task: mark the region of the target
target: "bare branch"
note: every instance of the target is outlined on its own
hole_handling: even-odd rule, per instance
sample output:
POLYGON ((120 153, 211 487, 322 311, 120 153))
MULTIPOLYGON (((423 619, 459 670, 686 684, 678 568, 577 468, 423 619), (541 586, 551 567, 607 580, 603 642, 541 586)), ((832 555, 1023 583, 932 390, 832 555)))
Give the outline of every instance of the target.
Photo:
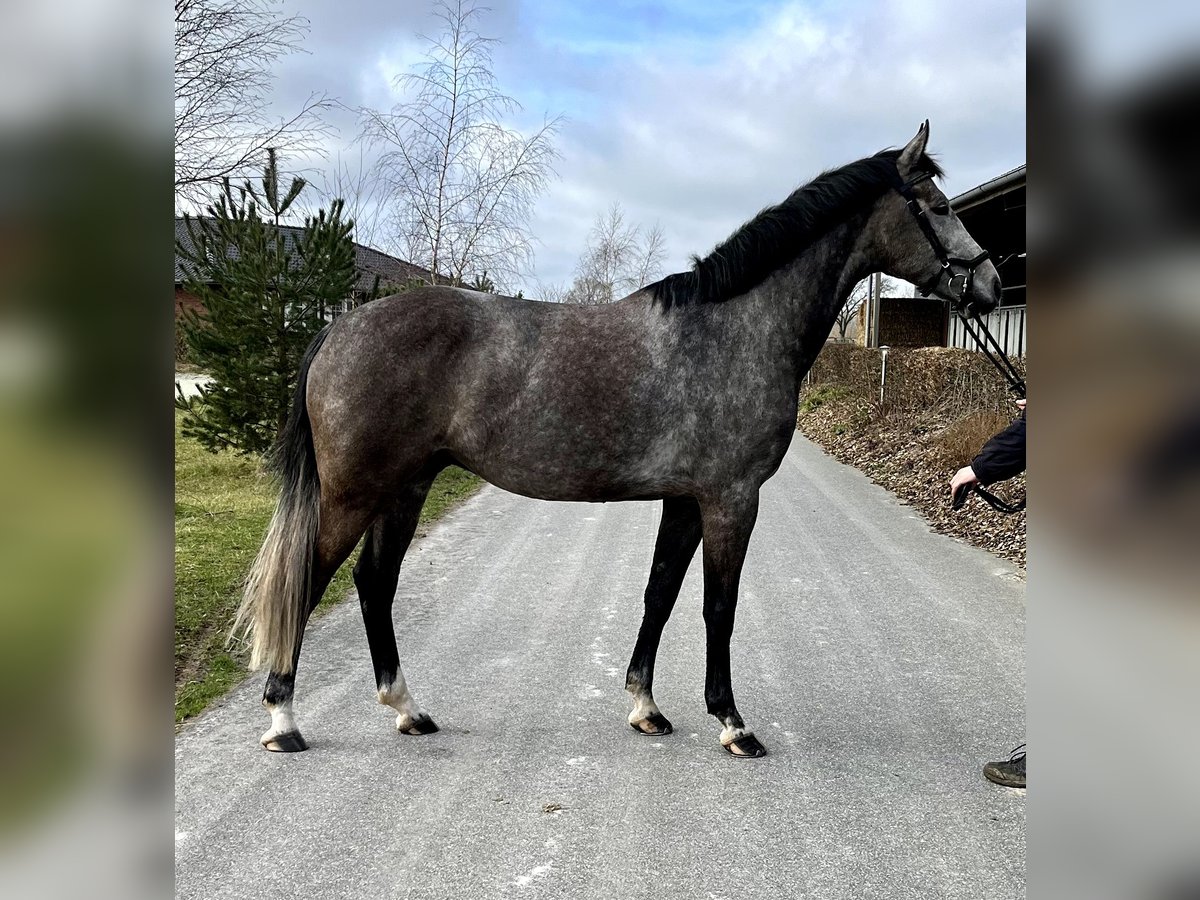
POLYGON ((500 123, 521 106, 498 88, 492 71, 491 46, 496 42, 476 30, 485 9, 467 0, 442 0, 435 9, 444 29, 436 38, 421 37, 429 46, 420 68, 396 78, 395 86, 407 99, 389 110, 360 109, 361 141, 381 150, 375 173, 394 207, 387 221, 391 241, 406 248, 407 259, 434 272, 437 278, 467 284, 484 273, 501 288, 519 279, 531 260, 532 242, 528 226, 536 200, 552 175, 556 152, 552 143, 563 119, 548 118, 536 132, 527 136, 500 123))
POLYGON ((869 292, 869 279, 864 279, 855 285, 846 301, 839 310, 835 320, 835 324, 838 330, 838 340, 843 341, 849 340, 848 334, 850 327, 859 316, 869 292))
POLYGON ((330 169, 326 170, 321 194, 323 202, 328 203, 340 198, 345 204, 345 217, 354 220, 354 241, 360 244, 382 250, 394 250, 399 248, 382 246, 387 240, 387 207, 391 198, 391 190, 367 164, 360 145, 356 158, 347 154, 348 158, 339 153, 330 169))
POLYGON ((302 51, 302 41, 309 28, 304 17, 283 15, 280 0, 175 0, 175 187, 177 204, 200 200, 225 178, 245 176, 261 165, 266 148, 277 148, 294 156, 322 153, 321 138, 329 132, 320 114, 332 104, 324 94, 311 94, 294 114, 278 117, 270 115, 268 103, 274 81, 274 66, 284 57, 302 51))
POLYGON ((563 301, 591 306, 611 302, 637 290, 659 277, 665 256, 665 239, 661 228, 657 223, 645 232, 638 226, 627 225, 620 203, 614 203, 606 213, 599 214, 588 238, 587 246, 577 265, 575 278, 563 301))

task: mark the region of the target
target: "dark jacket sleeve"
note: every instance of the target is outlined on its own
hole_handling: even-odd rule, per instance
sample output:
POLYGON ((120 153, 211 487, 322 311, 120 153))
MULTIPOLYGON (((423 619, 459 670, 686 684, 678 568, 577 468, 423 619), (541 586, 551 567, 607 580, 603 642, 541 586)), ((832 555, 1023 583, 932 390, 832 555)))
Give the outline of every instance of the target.
POLYGON ((971 464, 980 484, 985 485, 1011 478, 1023 472, 1026 467, 1026 420, 1023 412, 1021 416, 1005 429, 990 439, 974 459, 971 464))

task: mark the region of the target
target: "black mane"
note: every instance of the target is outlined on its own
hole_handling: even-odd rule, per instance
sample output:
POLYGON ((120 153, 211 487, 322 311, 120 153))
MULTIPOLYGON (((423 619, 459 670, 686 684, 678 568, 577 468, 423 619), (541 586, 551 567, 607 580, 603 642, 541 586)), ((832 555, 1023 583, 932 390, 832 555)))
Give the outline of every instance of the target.
MULTIPOLYGON (((901 150, 891 149, 823 173, 796 190, 781 203, 764 209, 702 259, 694 255, 691 271, 673 274, 647 287, 654 299, 667 307, 684 304, 718 302, 737 296, 757 286, 773 272, 796 258, 815 241, 858 210, 866 208, 897 182, 896 163, 901 150)), ((938 178, 944 175, 941 168, 931 157, 922 156, 920 169, 938 178)))

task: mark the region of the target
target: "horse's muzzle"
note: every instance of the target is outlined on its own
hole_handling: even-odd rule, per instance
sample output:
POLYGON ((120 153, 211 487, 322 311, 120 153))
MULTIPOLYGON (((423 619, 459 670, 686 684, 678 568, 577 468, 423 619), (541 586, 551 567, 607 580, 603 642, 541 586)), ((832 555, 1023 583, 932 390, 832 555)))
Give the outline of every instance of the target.
POLYGON ((971 284, 970 294, 966 298, 966 308, 968 312, 984 315, 989 313, 999 305, 1002 295, 1002 285, 999 277, 994 268, 990 266, 991 272, 977 272, 971 284))
POLYGON ((950 277, 949 289, 952 295, 956 295, 955 300, 957 306, 969 314, 987 315, 999 305, 1002 295, 1002 284, 995 266, 990 260, 984 259, 977 268, 969 268, 964 272, 956 273, 950 277))

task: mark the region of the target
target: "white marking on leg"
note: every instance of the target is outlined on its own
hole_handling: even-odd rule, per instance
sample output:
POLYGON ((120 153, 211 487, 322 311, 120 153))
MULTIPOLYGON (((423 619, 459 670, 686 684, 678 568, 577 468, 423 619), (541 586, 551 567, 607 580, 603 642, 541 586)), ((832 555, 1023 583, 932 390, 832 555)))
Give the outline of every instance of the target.
POLYGON ((751 733, 750 730, 744 727, 733 727, 726 724, 721 733, 720 738, 720 742, 723 746, 727 747, 735 741, 751 733))
POLYGON ((272 720, 271 727, 260 737, 260 742, 265 745, 275 738, 285 734, 298 732, 292 709, 292 700, 289 698, 281 703, 267 706, 272 720))
POLYGON ((641 721, 647 720, 654 715, 662 715, 660 710, 650 693, 643 690, 634 694, 634 707, 628 718, 628 722, 633 725, 641 721))
POLYGON ((397 711, 396 728, 401 731, 406 731, 411 728, 416 720, 425 714, 409 690, 402 670, 398 668, 395 681, 379 686, 377 697, 380 704, 388 706, 397 711))

